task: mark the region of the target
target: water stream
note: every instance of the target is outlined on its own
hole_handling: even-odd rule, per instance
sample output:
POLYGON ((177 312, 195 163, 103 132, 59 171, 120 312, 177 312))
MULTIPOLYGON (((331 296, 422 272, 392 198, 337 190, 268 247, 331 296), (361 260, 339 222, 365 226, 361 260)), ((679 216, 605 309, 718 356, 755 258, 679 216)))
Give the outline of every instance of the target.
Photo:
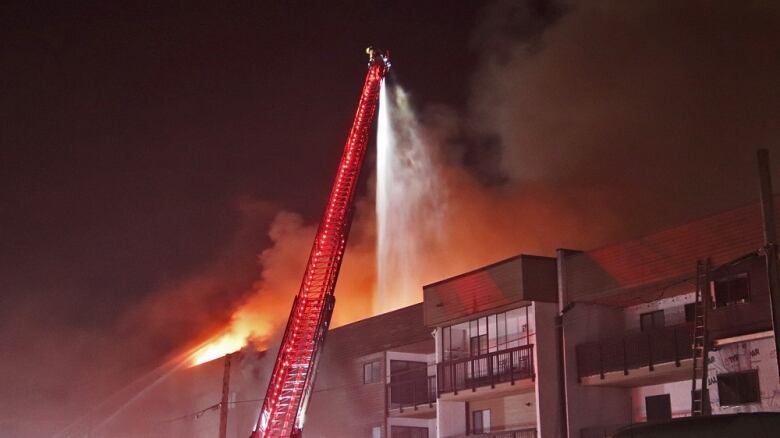
POLYGON ((399 86, 382 84, 378 117, 376 206, 377 222, 377 295, 374 301, 375 315, 422 301, 422 284, 430 279, 426 276, 426 267, 432 264, 426 257, 432 250, 439 247, 442 238, 441 225, 445 211, 439 175, 430 150, 426 143, 424 130, 410 104, 409 95, 399 86))

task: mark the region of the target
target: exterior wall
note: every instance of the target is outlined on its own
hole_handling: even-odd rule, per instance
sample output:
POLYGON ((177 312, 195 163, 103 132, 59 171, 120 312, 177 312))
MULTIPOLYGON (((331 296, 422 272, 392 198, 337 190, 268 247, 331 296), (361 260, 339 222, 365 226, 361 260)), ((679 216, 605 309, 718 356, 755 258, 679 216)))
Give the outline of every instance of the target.
POLYGON ((561 359, 559 355, 559 340, 556 322, 558 312, 556 303, 547 303, 535 302, 532 307, 534 318, 531 325, 535 332, 534 364, 536 377, 535 384, 535 397, 534 404, 536 413, 535 423, 540 436, 547 438, 557 438, 563 436, 563 426, 560 421, 562 417, 562 409, 560 373, 561 359))
POLYGON ((412 418, 399 418, 388 418, 387 433, 387 437, 391 436, 393 426, 424 427, 428 429, 428 438, 437 438, 436 419, 434 418, 430 419, 412 418))
MULTIPOLYGON (((631 393, 629 388, 605 387, 591 387, 580 385, 578 381, 575 346, 624 331, 625 318, 622 309, 592 304, 583 304, 579 303, 563 314, 563 323, 565 378, 567 405, 568 436, 572 438, 580 437, 583 430, 592 430, 603 435, 604 431, 609 431, 618 426, 629 424, 631 420, 631 393)), ((545 385, 546 381, 539 384, 545 385)))
POLYGON ((744 342, 739 342, 722 346, 716 351, 710 351, 710 365, 708 369, 710 398, 712 405, 712 412, 716 414, 730 414, 734 413, 770 411, 780 412, 780 383, 777 366, 774 338, 770 337, 744 342), (745 370, 758 369, 759 385, 761 393, 761 403, 736 406, 720 406, 717 384, 718 374, 745 370))
POLYGON ((378 360, 382 362, 383 376, 387 373, 385 352, 378 352, 353 358, 343 358, 339 361, 328 360, 320 370, 308 410, 305 429, 307 438, 327 438, 338 436, 349 438, 371 437, 372 428, 385 425, 385 378, 375 383, 363 384, 363 364, 378 360))
POLYGON ((666 394, 670 395, 672 415, 675 418, 679 417, 690 416, 691 406, 691 380, 683 380, 681 381, 637 387, 631 389, 632 405, 632 418, 634 423, 641 422, 645 422, 647 418, 645 397, 666 394))
POLYGON ((329 332, 320 362, 317 378, 307 413, 305 431, 307 438, 329 438, 333 437, 356 438, 371 437, 373 428, 380 427, 382 437, 387 437, 387 400, 386 385, 389 369, 388 354, 396 354, 420 357, 426 355, 413 353, 391 353, 395 348, 413 351, 424 351, 427 347, 432 355, 434 348, 430 331, 423 323, 421 303, 334 329, 329 332), (363 384, 363 364, 379 359, 382 364, 382 378, 376 383, 363 384))
POLYGON ((461 437, 466 434, 466 417, 467 415, 465 402, 445 401, 439 400, 437 404, 436 426, 439 438, 452 438, 461 437))
POLYGON ((686 294, 658 300, 628 307, 625 310, 625 322, 626 330, 640 330, 640 315, 646 313, 664 309, 664 325, 669 326, 685 323, 685 311, 684 306, 695 301, 694 293, 691 292, 686 294))
POLYGON ((468 319, 473 315, 513 306, 523 302, 538 301, 555 302, 557 298, 557 286, 556 263, 555 258, 525 255, 520 255, 491 265, 422 287, 424 294, 425 322, 429 327, 441 326, 460 319, 468 319))
MULTIPOLYGON (((728 414, 748 412, 762 412, 769 411, 780 412, 780 384, 774 352, 774 341, 772 337, 725 345, 709 354, 709 391, 713 414, 728 414), (717 382, 719 373, 758 369, 759 385, 761 392, 761 403, 732 406, 720 406, 717 382)), ((684 380, 661 384, 632 388, 632 417, 634 422, 646 422, 645 397, 663 394, 670 394, 673 417, 690 416, 690 400, 691 380, 684 380)))
POLYGON ((473 401, 469 403, 469 415, 474 411, 490 409, 490 432, 494 432, 507 431, 537 427, 537 420, 538 412, 536 398, 534 392, 525 393, 485 400, 473 401))
MULTIPOLYGON (((668 296, 689 292, 691 287, 682 280, 695 277, 696 260, 709 258, 714 266, 719 266, 756 251, 764 245, 763 231, 759 204, 752 204, 671 228, 640 238, 566 257, 566 297, 571 302, 594 302, 604 304, 625 306, 655 300, 661 290, 668 296)), ((780 196, 775 196, 775 211, 780 207, 780 196)), ((780 230, 780 221, 776 225, 780 230)))
POLYGON ((714 279, 722 278, 739 273, 747 273, 750 281, 750 296, 748 302, 714 309, 708 315, 708 325, 711 335, 711 339, 715 339, 740 335, 748 333, 772 329, 770 299, 768 289, 766 269, 763 257, 756 256, 731 265, 722 267, 713 272, 714 279))

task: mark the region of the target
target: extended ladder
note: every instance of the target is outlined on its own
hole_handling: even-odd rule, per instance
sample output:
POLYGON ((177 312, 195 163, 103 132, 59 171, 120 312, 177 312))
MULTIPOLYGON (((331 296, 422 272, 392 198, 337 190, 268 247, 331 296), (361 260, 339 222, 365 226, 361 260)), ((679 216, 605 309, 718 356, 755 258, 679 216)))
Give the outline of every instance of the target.
POLYGON ((306 407, 312 391, 317 364, 329 325, 335 302, 334 292, 344 253, 351 222, 359 176, 369 139, 369 132, 377 109, 381 83, 390 65, 387 56, 370 48, 366 51, 370 56, 368 70, 352 127, 348 136, 328 202, 311 250, 300 288, 293 304, 258 420, 250 438, 301 437, 306 407))
POLYGON ((710 415, 711 411, 708 387, 707 389, 709 343, 707 327, 707 322, 710 304, 710 261, 706 259, 697 261, 696 286, 694 310, 692 349, 692 367, 691 416, 710 415))

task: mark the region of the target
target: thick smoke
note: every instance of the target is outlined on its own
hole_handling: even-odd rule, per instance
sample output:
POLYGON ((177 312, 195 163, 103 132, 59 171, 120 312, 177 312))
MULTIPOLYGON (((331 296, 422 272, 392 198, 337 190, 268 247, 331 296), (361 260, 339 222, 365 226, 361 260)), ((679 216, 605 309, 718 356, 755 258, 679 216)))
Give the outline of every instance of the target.
MULTIPOLYGON (((489 7, 472 40, 483 60, 474 78, 470 111, 464 115, 438 105, 421 109, 402 125, 406 138, 424 139, 437 182, 419 181, 438 190, 435 203, 399 207, 392 214, 434 221, 436 233, 446 238, 431 239, 430 223, 403 231, 397 238, 420 242, 414 264, 405 263, 400 274, 417 279, 414 294, 421 299, 420 286, 517 253, 550 254, 558 247, 585 249, 623 239, 756 199, 754 148, 773 147, 780 130, 774 120, 780 111, 780 89, 774 79, 780 75, 778 9, 774 4, 757 2, 739 7, 688 2, 683 5, 613 2, 594 4, 561 4, 545 2, 498 2, 489 7)), ((279 213, 271 229, 273 245, 259 256, 264 270, 250 300, 234 315, 238 322, 282 324, 300 279, 314 230, 293 213, 279 213)), ((371 314, 375 289, 373 197, 368 194, 359 207, 337 292, 336 326, 371 314)))
MULTIPOLYGON (((776 2, 614 2, 580 2, 567 6, 567 12, 556 23, 532 38, 511 38, 515 26, 529 21, 529 10, 502 4, 496 7, 474 40, 483 55, 483 66, 474 79, 471 127, 484 136, 498 140, 501 155, 496 169, 515 187, 543 186, 555 198, 565 202, 582 218, 608 211, 619 218, 624 227, 606 238, 613 240, 756 199, 755 148, 770 147, 778 160, 780 91, 777 79, 780 68, 780 9, 776 2)), ((572 245, 566 240, 552 245, 572 245)))

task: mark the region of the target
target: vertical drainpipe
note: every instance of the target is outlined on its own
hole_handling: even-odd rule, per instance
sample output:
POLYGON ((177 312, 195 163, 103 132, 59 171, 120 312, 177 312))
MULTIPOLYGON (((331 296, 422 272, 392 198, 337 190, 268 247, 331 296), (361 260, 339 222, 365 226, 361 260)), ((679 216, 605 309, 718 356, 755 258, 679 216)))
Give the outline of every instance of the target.
POLYGON ((389 406, 390 408, 389 400, 391 396, 389 386, 388 388, 389 372, 389 363, 387 351, 386 349, 383 353, 383 379, 382 379, 384 399, 385 409, 385 415, 384 422, 385 430, 383 431, 380 430, 380 436, 390 437, 390 431, 391 433, 389 418, 389 406))
POLYGON ((568 399, 567 394, 568 390, 567 385, 565 361, 565 341, 563 320, 564 313, 567 309, 568 301, 568 297, 565 284, 565 256, 568 251, 564 249, 557 249, 556 254, 558 298, 558 315, 556 318, 556 328, 558 340, 558 347, 559 361, 558 359, 560 396, 561 401, 560 412, 561 438, 568 438, 569 427, 568 424, 568 399))

